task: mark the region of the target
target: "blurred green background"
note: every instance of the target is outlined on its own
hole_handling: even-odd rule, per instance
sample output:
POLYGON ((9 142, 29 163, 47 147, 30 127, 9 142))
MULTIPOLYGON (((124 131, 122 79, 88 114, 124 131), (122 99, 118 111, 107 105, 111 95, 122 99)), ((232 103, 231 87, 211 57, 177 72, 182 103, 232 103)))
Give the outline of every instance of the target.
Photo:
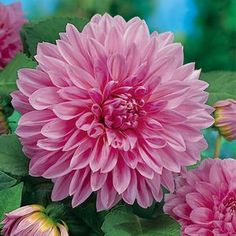
MULTIPOLYGON (((236 0, 21 0, 26 16, 31 20, 36 20, 46 18, 53 16, 76 16, 88 18, 97 13, 102 14, 106 12, 112 15, 121 15, 127 20, 135 16, 145 19, 151 31, 157 30, 158 32, 171 31, 175 33, 175 40, 181 42, 184 46, 185 58, 185 62, 196 62, 196 68, 202 68, 203 72, 215 70, 221 70, 236 71, 236 0)), ((224 140, 222 150, 221 156, 228 157, 236 157, 236 141, 229 143, 224 140)), ((214 148, 214 144, 217 133, 216 131, 211 130, 205 132, 209 144, 209 149, 203 154, 211 157, 214 148)), ((16 1, 12 0, 0 0, 1 3, 8 4, 16 1)))

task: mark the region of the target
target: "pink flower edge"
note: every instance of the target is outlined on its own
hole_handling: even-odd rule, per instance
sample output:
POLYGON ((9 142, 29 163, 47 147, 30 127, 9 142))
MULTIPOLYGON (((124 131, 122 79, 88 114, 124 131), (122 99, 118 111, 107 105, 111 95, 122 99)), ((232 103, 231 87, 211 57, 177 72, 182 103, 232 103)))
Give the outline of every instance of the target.
POLYGON ((200 166, 193 170, 187 171, 175 179, 176 185, 176 192, 165 195, 165 200, 164 211, 175 219, 181 224, 183 235, 193 236, 196 235, 208 236, 221 235, 236 235, 236 171, 235 173, 236 165, 236 160, 232 159, 224 159, 224 160, 208 158, 202 162, 200 166))
POLYGON ((10 5, 4 5, 0 2, 0 70, 4 68, 14 57, 16 53, 22 50, 22 45, 20 37, 20 30, 23 24, 27 22, 23 15, 23 12, 21 7, 21 3, 14 3, 10 5))

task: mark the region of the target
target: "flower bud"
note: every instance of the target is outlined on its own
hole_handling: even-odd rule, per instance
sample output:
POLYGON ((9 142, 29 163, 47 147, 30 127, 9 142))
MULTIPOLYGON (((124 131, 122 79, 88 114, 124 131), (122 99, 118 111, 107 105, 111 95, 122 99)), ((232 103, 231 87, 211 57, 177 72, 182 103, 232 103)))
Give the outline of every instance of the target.
POLYGON ((28 236, 26 235, 39 236, 47 235, 54 236, 69 236, 65 223, 61 221, 60 223, 56 222, 54 219, 47 215, 45 208, 39 205, 28 205, 17 209, 5 215, 5 219, 1 223, 3 224, 3 228, 2 232, 3 236, 21 235, 28 236))
POLYGON ((226 139, 230 141, 236 139, 236 100, 230 99, 226 99, 228 100, 220 101, 214 104, 215 110, 214 114, 215 116, 215 125, 219 130, 219 131, 226 139))

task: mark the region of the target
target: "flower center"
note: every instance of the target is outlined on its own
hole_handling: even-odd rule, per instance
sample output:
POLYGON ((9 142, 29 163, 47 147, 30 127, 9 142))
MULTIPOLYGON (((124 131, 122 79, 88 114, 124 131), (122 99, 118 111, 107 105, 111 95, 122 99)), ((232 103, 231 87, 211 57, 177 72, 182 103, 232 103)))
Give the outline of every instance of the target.
POLYGON ((102 114, 104 121, 104 123, 107 127, 115 129, 119 129, 123 130, 131 128, 135 128, 138 126, 138 122, 139 118, 145 114, 145 113, 142 108, 144 104, 145 103, 143 99, 137 99, 133 97, 130 93, 123 93, 125 94, 117 95, 114 97, 109 98, 103 105, 103 110, 102 114))
POLYGON ((236 214, 236 191, 232 191, 232 193, 231 191, 223 201, 223 203, 226 209, 226 211, 232 214, 236 214))

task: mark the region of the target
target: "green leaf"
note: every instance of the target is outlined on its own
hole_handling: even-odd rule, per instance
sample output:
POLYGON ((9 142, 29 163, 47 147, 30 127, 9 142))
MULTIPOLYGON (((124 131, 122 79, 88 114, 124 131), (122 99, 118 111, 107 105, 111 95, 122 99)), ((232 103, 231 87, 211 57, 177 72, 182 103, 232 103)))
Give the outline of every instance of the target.
POLYGON ((17 183, 17 180, 12 177, 8 175, 3 172, 0 171, 0 190, 5 189, 11 187, 17 183))
POLYGON ((4 214, 14 210, 20 207, 21 203, 22 191, 23 187, 23 183, 21 183, 13 187, 6 189, 0 191, 0 221, 4 218, 4 214))
POLYGON ((223 100, 231 98, 232 99, 236 99, 236 72, 224 71, 212 71, 214 72, 202 73, 201 78, 201 80, 203 80, 209 83, 209 87, 205 90, 209 93, 208 105, 214 105, 214 103, 220 100, 223 100))
POLYGON ((11 97, 9 96, 1 96, 1 93, 0 95, 0 113, 2 113, 4 117, 4 119, 6 119, 10 116, 11 116, 14 110, 11 104, 11 97))
POLYGON ((146 208, 144 208, 140 207, 137 203, 133 203, 135 204, 131 206, 131 207, 135 215, 136 215, 142 218, 151 219, 156 217, 161 214, 163 214, 162 208, 163 206, 163 204, 155 202, 153 202, 153 203, 150 207, 146 208))
POLYGON ((133 214, 131 209, 124 206, 114 208, 111 212, 106 215, 105 220, 102 226, 102 229, 106 236, 151 236, 176 236, 180 235, 180 228, 178 224, 172 219, 166 215, 161 215, 156 218, 152 220, 145 220, 140 218, 133 214))
MULTIPOLYGON (((65 221, 69 229, 69 235, 72 236, 91 236, 90 229, 85 225, 83 221, 77 219, 72 215, 69 219, 65 219, 65 221)), ((98 236, 97 233, 96 236, 98 236)))
POLYGON ((23 176, 28 174, 28 158, 26 158, 22 151, 22 147, 16 135, 12 134, 10 135, 1 135, 0 138, 0 170, 13 175, 23 176))
POLYGON ((93 233, 96 235, 103 235, 103 233, 101 229, 102 224, 104 220, 104 218, 107 213, 108 212, 103 211, 101 212, 97 212, 96 207, 95 199, 91 196, 88 201, 85 202, 85 203, 74 209, 73 209, 72 213, 73 213, 79 218, 89 227, 91 232, 87 235, 91 235, 93 233))
POLYGON ((143 235, 148 236, 179 236, 181 235, 180 230, 180 225, 174 220, 167 215, 161 215, 154 220, 148 221, 150 220, 146 220, 142 222, 143 230, 143 235))
POLYGON ((53 186, 53 184, 49 181, 42 178, 37 178, 29 176, 25 176, 23 179, 24 183, 24 192, 23 196, 22 201, 24 204, 38 204, 46 206, 51 202, 51 194, 53 186), (29 179, 34 179, 37 181, 29 181, 29 179))
POLYGON ((12 92, 17 88, 16 84, 17 76, 17 71, 22 68, 35 68, 36 66, 36 62, 33 61, 24 54, 17 54, 15 58, 12 60, 0 74, 0 100, 3 100, 2 96, 3 97, 10 94, 12 92))
POLYGON ((41 42, 46 42, 55 43, 56 40, 59 39, 59 33, 61 32, 65 32, 66 24, 70 23, 74 25, 81 31, 86 23, 87 21, 83 19, 74 17, 73 18, 69 17, 55 17, 57 18, 48 19, 43 21, 32 23, 26 24, 23 28, 21 34, 22 39, 24 43, 24 51, 28 53, 28 55, 32 56, 32 58, 35 54, 36 56, 37 44, 41 42))
POLYGON ((19 119, 20 119, 21 115, 20 113, 15 110, 14 111, 11 115, 12 116, 9 116, 7 120, 8 120, 8 125, 12 133, 14 133, 17 127, 19 119))

